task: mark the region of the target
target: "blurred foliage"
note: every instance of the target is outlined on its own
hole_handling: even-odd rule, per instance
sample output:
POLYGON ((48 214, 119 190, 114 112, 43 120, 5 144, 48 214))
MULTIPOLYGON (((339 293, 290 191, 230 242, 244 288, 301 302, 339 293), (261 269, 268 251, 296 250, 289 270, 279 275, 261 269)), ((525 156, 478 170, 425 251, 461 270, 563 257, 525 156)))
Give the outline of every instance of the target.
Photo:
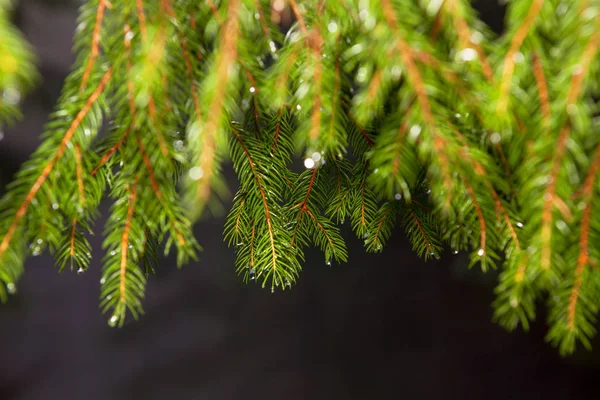
POLYGON ((34 65, 34 57, 31 48, 21 35, 12 24, 10 20, 12 8, 12 4, 10 0, 0 0, 0 139, 2 139, 3 134, 1 130, 1 126, 7 123, 12 123, 21 116, 17 106, 20 101, 23 92, 29 90, 37 79, 37 74, 34 65))

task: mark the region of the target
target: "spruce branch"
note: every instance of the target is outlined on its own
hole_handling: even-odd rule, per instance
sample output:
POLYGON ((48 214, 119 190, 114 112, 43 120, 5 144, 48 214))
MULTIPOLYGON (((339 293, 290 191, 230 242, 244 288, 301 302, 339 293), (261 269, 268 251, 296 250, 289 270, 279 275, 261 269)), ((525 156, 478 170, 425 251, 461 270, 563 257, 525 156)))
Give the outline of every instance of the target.
MULTIPOLYGON (((88 0, 81 9, 73 45, 78 57, 44 132, 42 145, 21 168, 0 203, 0 300, 14 292, 27 255, 50 249, 60 270, 68 268, 83 272, 93 265, 88 234, 94 231, 100 202, 107 194, 113 202, 105 229, 100 308, 111 313, 109 324, 120 326, 141 313, 147 276, 155 270, 157 254, 175 247, 179 265, 195 258, 200 247, 192 233, 192 222, 218 207, 228 190, 220 169, 230 159, 240 183, 224 226, 224 239, 236 252, 235 268, 245 282, 255 281, 272 290, 288 288, 298 280, 306 249, 317 246, 323 253, 326 264, 348 260, 346 243, 338 225, 348 221, 368 252, 380 252, 396 231, 403 230, 417 253, 425 259, 440 257, 445 247, 470 254, 470 266, 500 267, 493 318, 507 329, 528 328, 536 314, 536 301, 549 298, 549 340, 564 354, 572 352, 578 342, 588 347, 595 333, 600 284, 597 265, 600 258, 600 221, 596 216, 600 155, 598 120, 600 17, 597 1, 521 0, 508 4, 506 31, 498 38, 479 19, 468 1, 417 2, 406 0, 316 2, 253 0, 192 1, 180 0, 88 0), (293 17, 291 28, 280 26, 284 13, 293 17), (109 134, 98 138, 102 125, 109 134)), ((7 2, 0 0, 0 124, 14 121, 19 94, 34 82, 31 51, 8 23, 7 2)))

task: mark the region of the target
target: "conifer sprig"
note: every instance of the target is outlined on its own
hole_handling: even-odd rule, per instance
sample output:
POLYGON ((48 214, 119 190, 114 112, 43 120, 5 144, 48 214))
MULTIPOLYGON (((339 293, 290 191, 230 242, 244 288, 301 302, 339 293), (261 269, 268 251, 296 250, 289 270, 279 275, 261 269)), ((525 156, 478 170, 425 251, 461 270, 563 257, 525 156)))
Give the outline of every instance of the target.
MULTIPOLYGON (((394 231, 404 231, 416 252, 426 259, 440 257, 446 248, 470 253, 471 265, 501 269, 493 318, 508 329, 527 328, 536 315, 536 299, 550 298, 549 341, 568 354, 580 342, 588 346, 594 334, 599 301, 600 220, 597 215, 599 151, 598 104, 600 73, 600 5, 598 1, 520 0, 509 3, 505 33, 497 37, 479 19, 467 0, 308 1, 230 0, 200 2, 187 0, 91 0, 82 7, 75 39, 76 63, 43 136, 45 141, 17 175, 0 202, 0 261, 1 297, 14 290, 27 252, 37 254, 46 247, 55 255, 58 267, 85 271, 91 263, 87 232, 93 230, 99 202, 108 192, 114 203, 107 222, 101 304, 113 325, 123 325, 127 312, 141 314, 147 274, 154 269, 157 250, 175 247, 179 264, 195 258, 199 246, 191 232, 192 222, 214 207, 227 189, 220 173, 222 162, 230 158, 240 183, 225 225, 224 238, 236 251, 236 269, 246 282, 255 280, 272 290, 288 288, 298 280, 305 249, 315 246, 323 252, 326 264, 346 261, 349 255, 338 225, 348 222, 369 252, 381 252, 394 231), (293 16, 291 28, 283 27, 283 15, 293 16), (98 138, 101 125, 108 125, 108 135, 98 138)), ((0 60, 15 60, 0 64, 0 123, 15 118, 12 89, 25 90, 31 83, 30 53, 6 22, 6 2, 0 8, 0 44, 0 60)))

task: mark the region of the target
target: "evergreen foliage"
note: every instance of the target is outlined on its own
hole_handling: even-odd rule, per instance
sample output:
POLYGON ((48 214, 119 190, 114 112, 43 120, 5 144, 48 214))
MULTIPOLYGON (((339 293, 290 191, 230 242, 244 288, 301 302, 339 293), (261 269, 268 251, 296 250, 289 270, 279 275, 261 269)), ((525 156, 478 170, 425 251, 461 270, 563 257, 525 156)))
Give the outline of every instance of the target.
MULTIPOLYGON (((321 248, 327 264, 347 261, 348 254, 338 226, 347 220, 369 252, 380 252, 393 232, 403 229, 419 256, 438 259, 445 249, 470 252, 471 265, 501 269, 493 317, 507 329, 528 328, 540 299, 549 303, 549 341, 567 355, 580 343, 589 348, 600 303, 600 221, 599 212, 600 126, 598 100, 600 93, 600 1, 518 0, 509 2, 505 32, 498 37, 480 21, 467 0, 273 0, 89 0, 82 6, 74 42, 77 59, 43 135, 44 142, 20 170, 0 203, 0 298, 13 291, 27 255, 49 249, 60 267, 86 271, 91 260, 87 231, 93 230, 99 203, 107 193, 114 201, 105 230, 101 306, 112 325, 123 325, 128 310, 136 318, 141 311, 147 275, 153 271, 157 250, 175 247, 180 265, 195 257, 199 248, 190 226, 227 191, 220 173, 221 163, 231 159, 240 183, 225 225, 224 238, 237 252, 236 269, 245 281, 256 280, 272 290, 289 288, 298 278, 306 247, 321 248), (101 126, 109 127, 108 135, 99 137, 101 126), (295 23, 282 32, 287 17, 295 23), (299 153, 305 166, 295 163, 299 153)), ((32 84, 31 53, 6 21, 7 0, 0 0, 0 90, 3 100, 32 84)), ((16 117, 13 103, 1 101, 0 122, 16 117)))

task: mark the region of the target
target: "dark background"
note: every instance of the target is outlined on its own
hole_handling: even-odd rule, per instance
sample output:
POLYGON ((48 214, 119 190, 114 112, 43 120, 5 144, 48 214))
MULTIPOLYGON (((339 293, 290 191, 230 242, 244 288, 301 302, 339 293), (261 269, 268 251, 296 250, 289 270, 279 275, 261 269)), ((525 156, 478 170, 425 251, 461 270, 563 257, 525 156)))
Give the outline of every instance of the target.
MULTIPOLYGON (((0 308, 0 400, 59 399, 63 400, 180 399, 469 399, 592 399, 600 387, 600 342, 596 341, 594 352, 579 351, 575 356, 563 360, 544 340, 545 329, 543 307, 530 333, 508 333, 490 321, 495 275, 466 270, 466 258, 445 253, 442 261, 424 263, 416 257, 400 231, 396 233, 383 255, 366 255, 361 244, 348 231, 350 263, 326 267, 321 254, 309 253, 299 283, 292 291, 277 293, 242 284, 233 269, 234 253, 222 242, 222 219, 211 219, 196 225, 196 234, 204 249, 200 261, 178 271, 172 258, 161 260, 157 275, 149 279, 143 319, 119 329, 110 329, 98 309, 100 266, 100 236, 93 240, 95 252, 92 268, 84 274, 57 273, 49 255, 28 259, 18 295, 0 308)), ((4 185, 39 142, 38 137, 74 58, 70 51, 76 16, 76 4, 58 0, 22 0, 14 18, 36 49, 43 81, 23 102, 24 119, 6 132, 0 144, 0 185, 4 185)), ((478 1, 483 16, 496 30, 501 29, 503 14, 495 1, 478 1)))

